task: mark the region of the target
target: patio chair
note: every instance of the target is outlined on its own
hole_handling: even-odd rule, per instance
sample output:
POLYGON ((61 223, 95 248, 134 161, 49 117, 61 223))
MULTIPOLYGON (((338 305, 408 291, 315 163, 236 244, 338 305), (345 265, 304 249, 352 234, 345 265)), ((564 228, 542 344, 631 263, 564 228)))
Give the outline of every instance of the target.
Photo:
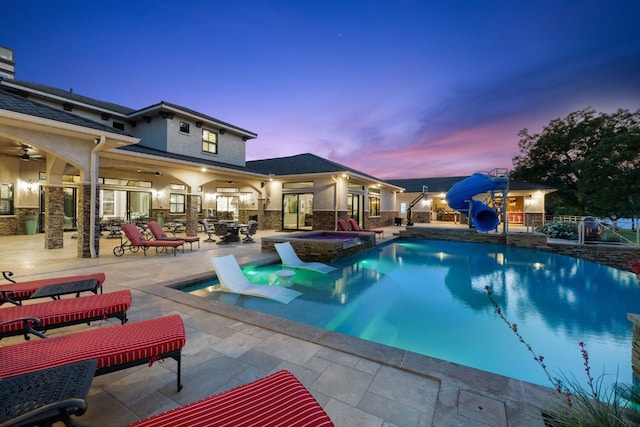
POLYGON ((114 292, 77 298, 70 298, 5 308, 0 310, 0 338, 11 336, 24 335, 25 340, 30 340, 29 333, 45 339, 44 332, 51 329, 95 321, 100 321, 115 317, 123 324, 127 322, 126 311, 131 307, 132 301, 131 293, 128 289, 114 292))
POLYGON ((219 257, 213 257, 211 260, 220 284, 220 291, 272 299, 286 304, 303 294, 297 291, 277 286, 270 286, 270 284, 256 285, 249 281, 242 271, 234 255, 230 255, 219 257))
POLYGON ((338 224, 339 231, 351 231, 350 227, 344 219, 338 219, 337 222, 337 226, 338 224))
POLYGON ((200 248, 200 237, 196 236, 173 237, 169 237, 163 229, 161 225, 156 221, 149 221, 147 225, 149 230, 153 236, 156 240, 169 241, 173 241, 182 240, 190 244, 190 248, 192 251, 192 244, 197 241, 198 245, 198 248, 200 248))
POLYGON ((281 243, 275 243, 274 246, 280 257, 283 265, 287 267, 306 269, 324 273, 328 273, 337 270, 337 268, 328 265, 320 262, 304 262, 299 258, 290 242, 285 242, 281 243))
POLYGON ((202 226, 203 224, 204 232, 206 233, 208 237, 204 242, 215 242, 215 240, 211 237, 216 234, 215 229, 207 219, 201 221, 202 226))
POLYGON ((242 234, 246 236, 242 239, 243 244, 244 243, 253 243, 254 241, 255 240, 251 237, 256 234, 258 226, 258 225, 257 221, 251 220, 250 220, 246 228, 240 230, 241 235, 242 234))
POLYGON ((123 224, 122 229, 128 240, 126 241, 121 241, 121 244, 113 249, 114 256, 122 256, 127 248, 133 253, 137 252, 141 247, 146 257, 146 251, 151 247, 155 247, 158 253, 158 249, 172 248, 174 256, 176 255, 178 247, 182 247, 182 251, 184 252, 184 240, 146 240, 135 224, 123 224))
POLYGON ((156 361, 172 357, 177 363, 177 390, 181 391, 181 351, 186 341, 184 325, 180 316, 175 314, 121 325, 97 328, 47 338, 40 340, 33 340, 0 347, 0 379, 9 378, 53 367, 75 362, 94 359, 98 361, 95 376, 102 375, 135 366, 146 364, 150 366, 156 361))
POLYGON ((353 231, 364 232, 371 232, 375 233, 380 236, 383 237, 384 231, 385 230, 381 228, 367 229, 362 229, 354 218, 349 218, 349 222, 351 226, 353 231))
POLYGON ((12 279, 13 272, 9 271, 3 271, 2 274, 4 279, 11 283, 0 285, 0 306, 6 303, 11 303, 15 305, 21 305, 23 300, 41 297, 50 297, 54 299, 59 299, 60 295, 75 293, 77 297, 81 292, 88 291, 95 293, 102 292, 102 285, 106 279, 105 273, 96 273, 85 275, 56 277, 18 282, 12 279), (47 287, 45 292, 38 290, 47 287))
POLYGON ((179 427, 244 426, 274 427, 278 426, 297 427, 329 427, 335 425, 313 396, 296 377, 286 370, 282 370, 258 380, 206 398, 133 423, 126 427, 162 427, 166 426, 179 427))
POLYGON ((229 243, 231 238, 232 234, 229 230, 227 222, 223 221, 219 221, 214 224, 215 235, 221 239, 216 244, 224 244, 229 243))

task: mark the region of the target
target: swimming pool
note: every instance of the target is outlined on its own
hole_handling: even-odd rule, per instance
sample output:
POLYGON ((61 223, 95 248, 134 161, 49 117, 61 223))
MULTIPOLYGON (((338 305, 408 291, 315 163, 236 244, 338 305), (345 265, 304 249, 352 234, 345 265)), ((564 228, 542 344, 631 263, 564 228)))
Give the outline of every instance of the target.
MULTIPOLYGON (((606 373, 604 384, 610 384, 616 380, 631 384, 631 323, 626 319, 627 312, 640 312, 640 292, 636 277, 632 273, 569 257, 535 250, 492 244, 421 240, 410 239, 393 242, 366 252, 338 260, 334 265, 342 268, 328 275, 297 270, 291 287, 304 294, 288 304, 252 297, 214 292, 215 282, 203 283, 183 289, 194 294, 426 355, 547 386, 548 381, 524 346, 497 316, 484 288, 488 284, 507 317, 540 355, 554 375, 572 375, 583 383, 583 363, 578 342, 586 342, 594 376, 606 373)), ((275 271, 282 269, 280 264, 244 270, 253 283, 277 283, 275 271)))

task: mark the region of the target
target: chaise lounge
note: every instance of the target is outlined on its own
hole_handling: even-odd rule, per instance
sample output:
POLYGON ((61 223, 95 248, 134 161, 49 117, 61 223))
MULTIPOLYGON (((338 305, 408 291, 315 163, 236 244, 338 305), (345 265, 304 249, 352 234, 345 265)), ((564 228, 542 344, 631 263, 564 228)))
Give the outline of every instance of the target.
POLYGON ((349 218, 348 220, 350 224, 353 231, 360 232, 371 232, 375 233, 381 237, 383 237, 384 233, 384 229, 380 228, 368 229, 362 229, 354 218, 349 218))
POLYGON ((142 234, 135 224, 122 224, 122 230, 125 234, 128 241, 121 242, 121 245, 115 247, 113 251, 114 255, 119 256, 124 255, 126 247, 133 253, 137 252, 141 247, 146 257, 146 251, 151 247, 155 247, 157 251, 159 249, 172 248, 174 256, 176 255, 178 247, 182 247, 184 253, 184 240, 147 240, 142 234))
POLYGON ((337 268, 328 265, 320 262, 304 262, 299 258, 290 242, 284 242, 280 243, 275 243, 274 246, 279 255, 284 266, 288 267, 311 270, 326 274, 327 273, 337 270, 337 268))
POLYGON ((19 306, 23 300, 41 297, 50 297, 57 300, 62 295, 75 293, 78 297, 80 292, 89 291, 95 294, 102 293, 102 285, 106 279, 104 272, 85 275, 71 276, 41 279, 18 282, 12 279, 13 273, 9 271, 3 271, 2 274, 5 280, 12 283, 0 285, 0 306, 6 303, 12 303, 19 306), (38 290, 46 286, 46 292, 38 290))
POLYGON ((290 372, 283 370, 253 382, 201 400, 139 421, 127 427, 200 427, 229 426, 240 427, 249 426, 272 427, 329 427, 334 425, 326 413, 307 389, 290 372))
POLYGON ((156 221, 149 221, 148 226, 149 230, 156 240, 165 241, 173 241, 182 240, 185 242, 190 244, 190 249, 193 250, 192 246, 194 242, 198 242, 198 248, 200 248, 200 237, 196 236, 169 237, 163 229, 161 225, 156 221))
POLYGON ((177 390, 181 390, 181 350, 186 341, 184 325, 180 316, 176 314, 122 325, 97 328, 58 336, 0 347, 0 379, 8 378, 52 367, 85 360, 96 359, 98 363, 95 375, 100 375, 148 363, 150 367, 154 361, 170 357, 177 361, 177 390))
POLYGON ((109 318, 118 318, 123 325, 127 321, 126 312, 131 306, 132 302, 131 293, 128 289, 114 292, 77 298, 69 298, 33 304, 22 305, 0 309, 0 338, 19 335, 24 335, 25 340, 29 340, 29 333, 45 339, 44 331, 76 324, 105 320, 109 318))

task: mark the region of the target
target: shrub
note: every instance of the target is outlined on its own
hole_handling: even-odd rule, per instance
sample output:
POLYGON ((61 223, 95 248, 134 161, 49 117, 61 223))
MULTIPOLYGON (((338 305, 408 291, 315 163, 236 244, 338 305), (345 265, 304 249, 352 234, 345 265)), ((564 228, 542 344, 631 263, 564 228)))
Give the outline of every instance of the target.
POLYGON ((572 239, 576 240, 578 235, 578 223, 571 221, 558 221, 554 222, 551 222, 539 227, 536 231, 546 234, 549 238, 568 239, 572 239))

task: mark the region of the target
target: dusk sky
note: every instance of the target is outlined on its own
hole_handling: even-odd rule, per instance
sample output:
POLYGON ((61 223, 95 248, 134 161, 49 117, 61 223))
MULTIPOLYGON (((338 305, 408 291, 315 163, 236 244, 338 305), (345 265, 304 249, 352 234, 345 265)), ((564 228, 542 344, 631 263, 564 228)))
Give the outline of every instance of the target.
POLYGON ((259 134, 246 144, 248 161, 310 152, 383 179, 465 175, 481 170, 512 167, 512 157, 518 153, 518 133, 523 127, 538 133, 550 121, 589 106, 607 114, 621 108, 640 109, 640 4, 639 0, 564 1, 503 1, 331 0, 193 1, 189 0, 69 1, 1 0, 0 45, 15 50, 16 79, 72 90, 79 94, 137 109, 164 101, 178 104, 259 134))

